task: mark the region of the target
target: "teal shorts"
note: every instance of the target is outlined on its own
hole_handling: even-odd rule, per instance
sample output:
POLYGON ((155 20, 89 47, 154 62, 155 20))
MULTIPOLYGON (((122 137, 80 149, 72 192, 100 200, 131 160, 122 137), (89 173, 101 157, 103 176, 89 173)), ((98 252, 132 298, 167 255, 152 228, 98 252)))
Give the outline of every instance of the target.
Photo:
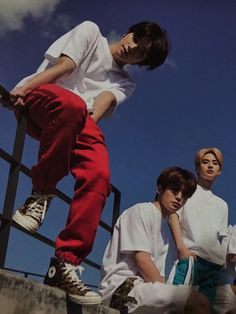
MULTIPOLYGON (((216 288, 218 284, 221 270, 222 270, 223 266, 209 262, 197 256, 197 260, 194 261, 193 274, 193 285, 199 286, 199 292, 203 293, 208 299, 212 307, 216 297, 216 288)), ((185 259, 180 260, 177 265, 173 283, 175 285, 183 284, 187 273, 188 267, 188 258, 183 258, 185 259)))

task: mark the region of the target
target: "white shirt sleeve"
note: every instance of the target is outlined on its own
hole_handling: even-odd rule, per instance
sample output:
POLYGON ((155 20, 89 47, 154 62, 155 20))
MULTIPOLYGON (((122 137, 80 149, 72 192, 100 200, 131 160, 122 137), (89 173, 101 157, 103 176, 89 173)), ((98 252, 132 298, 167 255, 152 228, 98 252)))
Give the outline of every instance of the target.
POLYGON ((108 90, 113 93, 116 99, 116 106, 111 106, 107 112, 106 111, 105 117, 112 117, 115 111, 118 106, 119 105, 128 99, 133 93, 135 89, 135 83, 130 79, 128 79, 126 80, 118 83, 116 87, 113 87, 109 89, 108 90))
POLYGON ((64 54, 71 58, 75 63, 77 67, 81 63, 86 56, 86 55, 90 50, 96 44, 96 40, 100 33, 98 26, 92 22, 88 21, 85 21, 74 28, 62 36, 53 43, 45 53, 45 57, 50 63, 54 64, 61 55, 64 54))
POLYGON ((151 253, 151 249, 150 227, 145 215, 142 215, 142 211, 138 207, 134 207, 122 218, 120 226, 120 253, 124 253, 136 251, 143 251, 151 253))

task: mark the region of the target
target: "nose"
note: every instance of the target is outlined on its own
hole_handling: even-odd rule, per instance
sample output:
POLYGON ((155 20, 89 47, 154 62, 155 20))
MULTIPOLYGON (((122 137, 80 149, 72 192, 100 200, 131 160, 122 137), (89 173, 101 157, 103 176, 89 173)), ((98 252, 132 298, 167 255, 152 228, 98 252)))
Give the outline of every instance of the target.
POLYGON ((175 197, 176 201, 180 203, 182 199, 182 191, 181 191, 179 192, 175 195, 175 197))
POLYGON ((133 41, 132 41, 128 43, 128 46, 129 50, 133 49, 139 46, 138 45, 138 44, 133 41))

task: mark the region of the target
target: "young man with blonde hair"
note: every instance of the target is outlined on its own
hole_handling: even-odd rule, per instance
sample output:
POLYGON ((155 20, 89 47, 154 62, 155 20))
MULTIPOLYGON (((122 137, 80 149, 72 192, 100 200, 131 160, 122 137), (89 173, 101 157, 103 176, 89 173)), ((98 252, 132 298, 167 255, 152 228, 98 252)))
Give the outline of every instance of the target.
POLYGON ((195 164, 198 180, 198 185, 194 194, 177 214, 173 214, 169 216, 169 223, 177 248, 179 255, 179 262, 177 266, 173 284, 177 285, 183 283, 185 278, 188 266, 188 257, 192 255, 195 259, 194 264, 193 285, 199 286, 199 291, 206 295, 213 306, 215 298, 217 285, 219 280, 220 272, 225 263, 227 246, 226 238, 228 221, 228 207, 225 201, 212 193, 211 188, 216 178, 221 174, 223 163, 223 156, 220 150, 214 146, 210 148, 203 148, 198 151, 195 158, 195 164))

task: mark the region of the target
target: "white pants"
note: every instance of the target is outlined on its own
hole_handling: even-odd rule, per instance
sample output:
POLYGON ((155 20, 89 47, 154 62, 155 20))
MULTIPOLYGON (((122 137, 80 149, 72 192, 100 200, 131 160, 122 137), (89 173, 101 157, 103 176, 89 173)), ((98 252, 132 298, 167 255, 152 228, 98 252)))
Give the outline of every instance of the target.
POLYGON ((223 314, 230 310, 234 308, 236 308, 236 296, 233 291, 230 285, 223 285, 217 287, 216 299, 214 307, 215 312, 221 314, 223 314))
POLYGON ((134 297, 138 303, 134 304, 130 302, 127 303, 128 307, 129 313, 142 314, 160 314, 174 313, 177 311, 179 313, 183 312, 186 302, 192 290, 190 286, 183 285, 175 286, 169 284, 159 283, 146 283, 140 279, 134 280, 134 288, 129 292, 128 296, 134 297))

